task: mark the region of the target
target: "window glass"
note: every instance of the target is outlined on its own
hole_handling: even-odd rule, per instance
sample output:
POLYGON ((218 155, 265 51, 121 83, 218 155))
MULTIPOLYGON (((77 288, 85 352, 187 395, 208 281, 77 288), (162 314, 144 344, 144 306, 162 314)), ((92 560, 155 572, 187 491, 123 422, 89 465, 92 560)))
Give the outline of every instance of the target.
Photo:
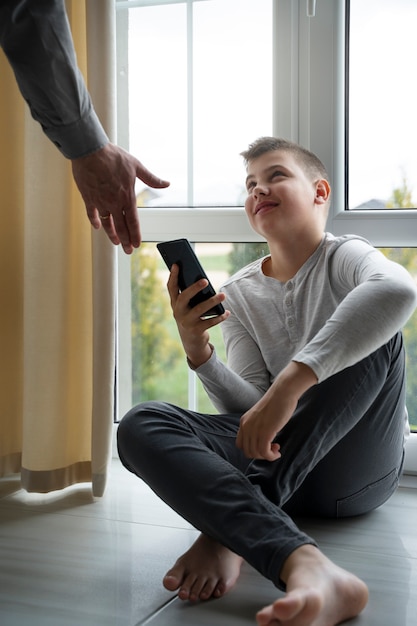
POLYGON ((194 174, 194 205, 220 204, 236 206, 243 204, 244 182, 242 159, 239 154, 248 144, 259 136, 272 134, 272 0, 212 0, 208 2, 199 2, 194 5, 194 72, 193 76, 194 96, 193 170, 194 174))
POLYGON ((177 4, 137 7, 128 10, 128 32, 127 59, 119 59, 119 73, 127 71, 127 77, 123 75, 127 83, 129 129, 128 134, 129 150, 140 157, 147 167, 173 183, 173 187, 167 192, 163 190, 139 189, 138 206, 146 206, 159 203, 163 205, 165 196, 178 203, 186 203, 187 177, 187 16, 186 2, 177 4))
POLYGON ((119 60, 119 78, 126 82, 129 104, 129 150, 140 157, 147 166, 172 182, 167 190, 138 190, 140 206, 237 206, 242 204, 242 158, 238 155, 255 138, 272 133, 272 0, 211 0, 134 7, 128 10, 128 31, 127 58, 119 60))
POLYGON ((415 111, 415 104, 417 96, 417 75, 415 71, 415 33, 417 21, 417 2, 413 0, 350 0, 349 56, 348 145, 348 196, 350 209, 385 209, 417 207, 417 155, 414 139, 417 135, 417 117, 415 111))

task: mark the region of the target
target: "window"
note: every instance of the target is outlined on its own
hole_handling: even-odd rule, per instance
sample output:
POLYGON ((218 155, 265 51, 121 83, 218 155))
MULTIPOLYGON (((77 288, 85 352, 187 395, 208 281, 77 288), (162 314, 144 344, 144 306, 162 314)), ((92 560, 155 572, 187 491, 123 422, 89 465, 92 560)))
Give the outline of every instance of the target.
MULTIPOLYGON (((126 0, 117 2, 119 143, 138 155, 149 168, 174 183, 168 190, 150 193, 138 187, 142 232, 149 244, 139 252, 145 256, 155 247, 152 242, 184 236, 203 248, 197 248, 209 273, 215 273, 236 244, 243 241, 249 254, 250 246, 261 241, 248 225, 242 209, 242 163, 239 152, 260 135, 275 134, 296 141, 316 152, 329 169, 333 190, 333 203, 327 229, 336 235, 352 232, 360 234, 391 255, 403 254, 415 275, 417 216, 413 208, 349 210, 375 197, 388 200, 397 188, 405 199, 409 190, 414 191, 415 158, 409 141, 403 151, 397 135, 414 136, 415 120, 405 100, 411 101, 415 82, 405 44, 396 46, 391 32, 387 45, 396 56, 396 65, 409 67, 404 98, 404 77, 401 90, 395 82, 398 73, 386 74, 385 50, 376 53, 383 26, 386 15, 397 30, 412 20, 413 0, 317 0, 314 18, 307 15, 306 0, 126 0), (379 108, 391 122, 389 135, 396 135, 397 142, 390 151, 371 127, 376 117, 371 106, 363 113, 371 97, 376 107, 375 92, 381 94, 379 108), (387 160, 375 180, 366 169, 387 151, 395 160, 387 160), (357 74, 365 67, 369 76, 365 82, 357 74), (363 26, 367 19, 369 39, 363 26)), ((132 347, 129 322, 131 301, 138 297, 131 289, 129 259, 120 255, 120 368, 126 367, 132 347)), ((121 414, 131 406, 132 373, 123 371, 119 377, 121 414)), ((414 348, 408 350, 409 392, 415 397, 414 374, 417 369, 417 355, 414 348)), ((191 374, 187 390, 190 406, 203 406, 196 379, 191 374)), ((417 321, 414 315, 405 333, 415 342, 417 321)), ((164 285, 162 265, 153 268, 164 285)), ((417 415, 412 414, 409 421, 417 426, 417 415)))
POLYGON ((417 3, 413 0, 350 0, 349 39, 349 118, 348 171, 349 209, 409 209, 417 206, 417 157, 414 144, 409 138, 417 136, 417 119, 415 113, 415 103, 417 95, 417 79, 414 66, 414 34, 417 21, 417 3))

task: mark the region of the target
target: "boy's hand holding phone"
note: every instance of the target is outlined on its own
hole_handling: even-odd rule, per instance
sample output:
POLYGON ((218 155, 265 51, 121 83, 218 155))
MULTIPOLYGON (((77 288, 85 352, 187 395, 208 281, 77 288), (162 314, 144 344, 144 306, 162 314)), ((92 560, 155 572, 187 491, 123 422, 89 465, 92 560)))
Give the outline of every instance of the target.
POLYGON ((173 264, 167 286, 170 297, 173 313, 185 352, 192 366, 196 368, 203 364, 210 358, 213 349, 209 342, 209 336, 208 329, 217 325, 223 321, 231 314, 227 311, 214 317, 205 317, 207 310, 217 306, 225 300, 225 295, 221 293, 216 294, 190 308, 190 300, 196 296, 207 287, 208 280, 203 278, 181 291, 178 283, 179 269, 178 264, 173 264))
POLYGON ((186 354, 192 366, 197 367, 201 365, 209 359, 212 353, 212 348, 209 343, 208 329, 224 321, 230 315, 225 310, 222 304, 225 298, 224 294, 216 293, 188 240, 183 238, 175 240, 158 243, 157 247, 167 266, 171 271, 168 286, 174 316, 186 354))

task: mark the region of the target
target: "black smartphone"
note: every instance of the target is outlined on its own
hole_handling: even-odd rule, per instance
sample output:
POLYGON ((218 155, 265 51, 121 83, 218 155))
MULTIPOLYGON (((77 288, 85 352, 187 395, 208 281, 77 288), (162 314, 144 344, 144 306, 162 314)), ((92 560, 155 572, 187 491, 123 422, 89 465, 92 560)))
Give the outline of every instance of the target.
MULTIPOLYGON (((188 302, 191 308, 215 295, 216 293, 200 263, 195 253, 188 240, 184 238, 175 240, 158 243, 157 247, 169 270, 173 264, 177 264, 179 268, 178 282, 180 290, 182 291, 202 278, 208 280, 208 285, 188 302)), ((206 311, 202 317, 214 317, 222 314, 226 311, 220 302, 218 305, 206 311)))

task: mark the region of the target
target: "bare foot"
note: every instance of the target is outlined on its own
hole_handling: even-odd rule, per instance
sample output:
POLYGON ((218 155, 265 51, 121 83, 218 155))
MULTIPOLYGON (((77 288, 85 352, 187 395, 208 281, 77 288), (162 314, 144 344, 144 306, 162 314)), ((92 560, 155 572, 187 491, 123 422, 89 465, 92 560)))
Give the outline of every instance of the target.
POLYGON ((177 560, 173 567, 168 571, 163 580, 164 587, 170 591, 175 591, 179 589, 178 595, 180 599, 194 602, 200 600, 207 600, 211 598, 219 598, 229 591, 235 584, 239 576, 242 559, 225 547, 204 535, 200 535, 191 548, 177 560))
POLYGON ((366 605, 368 598, 368 590, 365 584, 359 578, 335 565, 316 548, 310 545, 304 545, 293 552, 285 562, 281 574, 282 580, 286 583, 287 591, 286 595, 260 611, 256 617, 258 626, 333 626, 358 615, 366 605))

